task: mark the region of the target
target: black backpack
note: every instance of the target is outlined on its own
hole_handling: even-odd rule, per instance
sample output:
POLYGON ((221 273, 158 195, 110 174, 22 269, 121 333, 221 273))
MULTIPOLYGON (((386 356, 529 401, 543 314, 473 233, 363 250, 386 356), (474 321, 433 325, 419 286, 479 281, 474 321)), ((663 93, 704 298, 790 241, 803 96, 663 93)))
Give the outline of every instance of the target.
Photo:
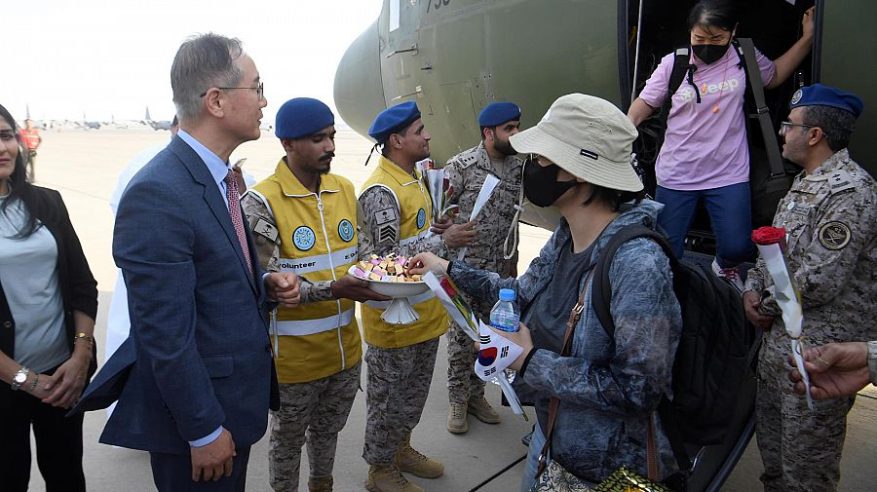
POLYGON ((660 245, 670 261, 673 273, 673 288, 681 307, 683 325, 672 373, 673 400, 663 399, 658 409, 680 468, 684 471, 690 470, 691 466, 684 444, 708 445, 721 443, 725 437, 735 409, 739 390, 748 374, 758 346, 755 328, 746 320, 740 295, 733 287, 700 265, 678 260, 663 235, 643 225, 630 225, 621 229, 609 240, 595 266, 592 289, 592 304, 596 314, 610 340, 614 340, 615 326, 610 313, 611 288, 609 268, 617 250, 622 244, 635 238, 646 237, 660 245))

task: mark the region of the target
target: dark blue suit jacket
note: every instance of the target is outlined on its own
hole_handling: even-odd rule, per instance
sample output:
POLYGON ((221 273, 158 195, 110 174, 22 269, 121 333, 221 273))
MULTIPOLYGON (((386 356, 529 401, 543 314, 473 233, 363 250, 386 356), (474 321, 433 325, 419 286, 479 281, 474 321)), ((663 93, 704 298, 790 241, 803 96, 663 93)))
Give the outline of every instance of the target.
MULTIPOLYGON (((132 179, 120 203, 114 231, 113 255, 127 283, 132 335, 95 378, 82 399, 80 409, 88 410, 106 405, 118 396, 118 403, 99 440, 104 443, 156 452, 189 454, 189 441, 207 436, 221 425, 230 431, 238 448, 257 442, 266 431, 269 402, 276 408, 276 382, 267 327, 267 304, 258 263, 252 262, 253 276, 249 275, 244 257, 220 191, 201 158, 183 141, 177 137, 132 179)), ((256 252, 248 233, 250 252, 256 252)))

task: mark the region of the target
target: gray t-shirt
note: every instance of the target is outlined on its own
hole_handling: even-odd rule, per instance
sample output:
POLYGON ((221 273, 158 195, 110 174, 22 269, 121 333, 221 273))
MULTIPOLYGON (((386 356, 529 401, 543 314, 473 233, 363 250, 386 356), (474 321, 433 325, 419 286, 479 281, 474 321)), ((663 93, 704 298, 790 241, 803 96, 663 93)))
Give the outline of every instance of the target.
POLYGON ((557 353, 561 351, 567 323, 571 311, 580 296, 579 287, 582 276, 586 274, 591 266, 591 256, 593 244, 580 253, 572 253, 572 243, 570 239, 562 248, 552 280, 541 293, 537 295, 525 314, 535 348, 547 349, 557 353))
MULTIPOLYGON (((15 347, 14 360, 33 371, 44 372, 59 365, 70 357, 65 333, 63 305, 59 288, 57 267, 58 251, 54 237, 46 227, 41 227, 27 238, 21 239, 13 238, 26 218, 23 203, 17 200, 7 207, 4 213, 0 213, 0 281, 15 324, 15 347)), ((0 205, 5 201, 6 197, 0 197, 0 205)))

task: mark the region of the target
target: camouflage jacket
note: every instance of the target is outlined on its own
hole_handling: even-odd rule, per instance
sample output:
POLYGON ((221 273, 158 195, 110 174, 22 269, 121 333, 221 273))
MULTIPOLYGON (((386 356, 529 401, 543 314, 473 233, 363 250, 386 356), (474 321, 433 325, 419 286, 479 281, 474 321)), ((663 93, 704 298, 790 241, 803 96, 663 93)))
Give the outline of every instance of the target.
MULTIPOLYGON (((241 203, 248 226, 252 234, 258 260, 260 264, 268 272, 279 272, 278 260, 280 256, 280 239, 275 219, 267 204, 263 203, 260 197, 254 193, 246 192, 241 199, 241 203)), ((302 304, 316 302, 336 299, 331 293, 331 281, 321 281, 311 282, 306 277, 300 276, 301 282, 300 292, 302 304)))
MULTIPOLYGON (((518 253, 516 248, 510 259, 504 259, 506 245, 517 244, 518 228, 516 209, 521 192, 523 161, 517 156, 506 157, 500 170, 492 164, 483 143, 455 156, 448 161, 444 169, 453 191, 450 202, 461 207, 454 223, 465 223, 469 221, 473 207, 487 175, 492 174, 501 180, 476 219, 476 229, 477 233, 474 243, 467 248, 464 261, 475 268, 496 272, 503 278, 517 276, 518 253)), ((470 298, 469 300, 475 310, 483 319, 488 320, 491 306, 470 298)), ((460 249, 449 250, 449 258, 456 259, 460 249)))
MULTIPOLYGON (((803 172, 796 177, 789 192, 780 201, 773 222, 774 227, 785 227, 787 232, 787 262, 801 297, 804 317, 803 333, 810 346, 836 341, 871 340, 877 338, 874 321, 877 316, 877 191, 877 183, 867 172, 851 159, 847 150, 843 149, 835 154, 809 175, 803 172)), ((764 293, 764 306, 776 306, 772 293, 773 282, 763 261, 759 259, 747 275, 746 290, 764 293)), ((787 353, 791 343, 777 315, 772 329, 767 334, 768 347, 787 353)), ((779 314, 777 309, 769 314, 779 314)))
POLYGON ((392 252, 405 256, 413 256, 421 252, 431 252, 440 256, 445 256, 447 251, 440 235, 428 235, 409 242, 404 245, 400 245, 400 224, 402 213, 399 209, 399 204, 393 193, 383 186, 374 186, 364 191, 358 198, 357 222, 359 242, 359 255, 361 259, 368 259, 373 254, 380 256, 384 256, 392 252), (387 213, 391 208, 395 213, 387 213))
MULTIPOLYGON (((647 425, 663 396, 671 394, 671 372, 682 325, 680 308, 673 291, 669 261, 659 246, 651 240, 640 238, 626 243, 618 250, 609 270, 612 288, 611 312, 616 325, 614 341, 609 339, 591 305, 590 295, 585 295, 585 309, 575 329, 571 355, 567 357, 537 346, 515 384, 515 388, 522 400, 534 401, 539 422, 545 432, 549 398, 558 396, 560 404, 552 446, 552 458, 579 477, 594 483, 600 482, 622 465, 646 475, 647 425)), ((500 288, 512 288, 517 291, 525 325, 533 316, 528 307, 552 280, 561 248, 571 247, 571 233, 564 219, 522 277, 501 279, 496 273, 475 269, 462 262, 452 262, 449 274, 461 289, 486 302, 496 302, 500 288)), ((612 235, 625 225, 639 223, 654 228, 661 204, 646 200, 638 205, 625 205, 622 212, 597 239, 591 253, 591 268, 612 235)), ((663 476, 671 475, 677 467, 666 435, 656 414, 656 442, 663 476)), ((589 272, 580 279, 580 292, 587 292, 589 272)), ((563 336, 565 323, 550 328, 563 336)))

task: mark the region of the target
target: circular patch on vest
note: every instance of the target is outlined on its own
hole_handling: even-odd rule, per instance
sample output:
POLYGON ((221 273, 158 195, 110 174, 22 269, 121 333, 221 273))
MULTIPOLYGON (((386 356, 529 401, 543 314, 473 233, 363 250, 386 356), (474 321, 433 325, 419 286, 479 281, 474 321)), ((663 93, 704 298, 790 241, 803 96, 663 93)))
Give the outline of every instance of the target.
POLYGON ((424 208, 420 208, 417 213, 416 220, 416 224, 418 229, 419 229, 423 228, 426 222, 426 212, 424 208))
POLYGON ((793 105, 798 103, 801 99, 803 94, 801 89, 798 89, 793 95, 790 102, 793 105))
POLYGON ((346 242, 350 242, 354 236, 354 228, 351 222, 347 219, 343 219, 339 222, 338 229, 338 233, 341 239, 346 242))
POLYGON ((851 229, 845 223, 838 221, 831 221, 820 227, 818 231, 818 238, 821 245, 830 250, 840 250, 847 246, 851 239, 851 229))
POLYGON ((295 229, 292 235, 293 242, 296 247, 297 248, 302 251, 308 251, 315 245, 316 237, 314 231, 310 228, 306 226, 300 226, 295 229))

